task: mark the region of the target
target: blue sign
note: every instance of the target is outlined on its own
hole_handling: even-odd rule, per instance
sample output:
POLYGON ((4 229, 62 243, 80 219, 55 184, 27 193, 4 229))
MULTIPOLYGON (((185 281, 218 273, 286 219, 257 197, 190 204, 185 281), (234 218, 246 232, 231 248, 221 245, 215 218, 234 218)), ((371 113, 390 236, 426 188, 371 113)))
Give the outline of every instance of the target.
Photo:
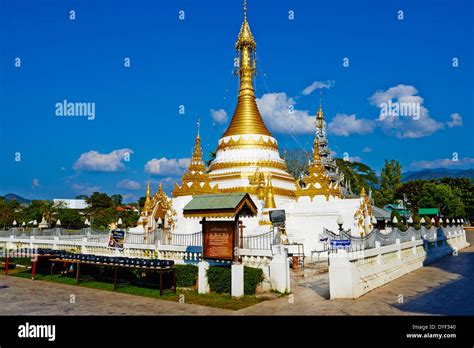
POLYGON ((351 241, 349 240, 331 240, 330 243, 331 247, 339 248, 343 248, 348 247, 351 245, 351 241))

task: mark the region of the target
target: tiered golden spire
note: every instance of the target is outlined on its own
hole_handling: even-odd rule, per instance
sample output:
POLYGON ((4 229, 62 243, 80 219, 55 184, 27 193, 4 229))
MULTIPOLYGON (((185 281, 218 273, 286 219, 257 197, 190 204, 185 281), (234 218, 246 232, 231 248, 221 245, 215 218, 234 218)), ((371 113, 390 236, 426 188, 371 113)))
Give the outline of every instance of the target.
POLYGON ((256 47, 256 43, 250 30, 246 15, 246 2, 244 2, 244 18, 235 47, 239 54, 239 70, 240 82, 238 100, 236 108, 230 124, 223 136, 223 137, 235 135, 248 134, 257 134, 271 136, 262 119, 256 104, 252 79, 256 69, 256 60, 255 55, 256 47))
POLYGON ((146 193, 146 197, 143 209, 143 212, 147 212, 150 208, 151 201, 150 194, 150 182, 148 181, 146 193))
POLYGON ((313 149, 313 158, 311 163, 308 168, 308 174, 303 178, 304 188, 299 183, 297 179, 296 184, 296 197, 309 196, 312 201, 314 197, 318 195, 324 195, 328 201, 330 196, 341 197, 340 187, 336 184, 333 185, 328 175, 326 174, 325 169, 321 162, 319 151, 319 143, 317 138, 315 137, 313 149))
POLYGON ((216 184, 212 188, 210 184, 210 179, 207 173, 202 157, 202 153, 200 139, 200 123, 198 119, 198 130, 192 156, 188 170, 188 171, 183 174, 181 188, 176 182, 173 192, 174 197, 190 195, 196 195, 214 193, 220 193, 216 184))

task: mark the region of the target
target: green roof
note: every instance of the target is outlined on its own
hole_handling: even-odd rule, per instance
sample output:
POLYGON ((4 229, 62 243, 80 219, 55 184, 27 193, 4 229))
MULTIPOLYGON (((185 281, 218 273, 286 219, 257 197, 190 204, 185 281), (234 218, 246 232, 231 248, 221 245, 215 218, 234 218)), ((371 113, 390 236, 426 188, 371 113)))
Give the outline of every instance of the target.
POLYGON ((224 193, 222 194, 213 194, 196 196, 184 207, 183 212, 184 216, 193 217, 212 217, 217 216, 233 217, 238 214, 245 216, 255 216, 257 213, 257 208, 251 198, 247 193, 224 193))
POLYGON ((439 213, 439 209, 437 208, 421 208, 418 210, 418 214, 421 215, 438 215, 439 213))

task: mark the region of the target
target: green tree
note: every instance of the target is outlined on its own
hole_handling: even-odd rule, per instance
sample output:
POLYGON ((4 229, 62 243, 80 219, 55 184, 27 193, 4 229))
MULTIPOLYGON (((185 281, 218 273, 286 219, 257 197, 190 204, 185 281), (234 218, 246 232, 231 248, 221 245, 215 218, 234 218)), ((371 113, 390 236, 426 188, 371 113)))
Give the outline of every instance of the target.
POLYGON ((138 209, 141 210, 144 206, 145 200, 146 202, 146 197, 144 196, 142 197, 140 197, 138 201, 138 209))
POLYGON ((439 208, 441 213, 448 218, 460 217, 465 216, 465 212, 464 205, 460 198, 456 193, 456 191, 453 191, 449 185, 445 184, 439 184, 431 182, 426 182, 423 188, 424 195, 419 202, 420 206, 426 207, 430 207, 439 208))
POLYGON ((419 208, 421 208, 420 204, 420 200, 424 195, 424 191, 423 191, 426 181, 422 180, 413 180, 400 184, 397 189, 395 193, 395 198, 404 200, 406 204, 408 209, 410 209, 412 213, 417 213, 419 208))
POLYGON ((68 229, 78 229, 83 227, 85 218, 80 214, 78 210, 73 209, 61 208, 62 209, 58 209, 58 215, 57 215, 61 222, 61 226, 68 229))
POLYGON ((359 194, 363 188, 368 192, 371 188, 375 187, 378 183, 378 179, 376 175, 375 171, 368 166, 360 162, 356 162, 346 161, 340 158, 336 158, 336 164, 341 172, 344 174, 344 178, 346 181, 350 181, 351 189, 354 194, 359 194))
POLYGON ((112 204, 115 207, 120 206, 122 203, 123 198, 122 195, 118 194, 116 194, 111 196, 112 204))
POLYGON ((381 171, 381 185, 380 190, 378 190, 374 193, 374 197, 376 205, 381 207, 387 204, 395 202, 395 194, 399 188, 401 181, 401 166, 399 162, 395 160, 390 160, 392 161, 385 160, 385 164, 381 171))

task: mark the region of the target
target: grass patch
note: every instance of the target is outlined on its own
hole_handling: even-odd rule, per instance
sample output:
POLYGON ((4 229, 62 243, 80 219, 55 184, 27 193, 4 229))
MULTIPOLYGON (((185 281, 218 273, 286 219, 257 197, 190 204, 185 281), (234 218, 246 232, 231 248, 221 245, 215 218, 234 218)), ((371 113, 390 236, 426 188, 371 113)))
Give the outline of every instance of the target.
MULTIPOLYGON (((182 289, 178 288, 176 294, 172 292, 167 292, 160 296, 159 289, 141 287, 129 284, 119 284, 115 292, 139 296, 148 297, 176 302, 180 301, 180 295, 184 295, 184 303, 189 304, 193 304, 232 310, 239 310, 259 303, 270 299, 270 297, 250 295, 246 295, 238 299, 234 299, 228 294, 219 294, 215 293, 205 294, 198 294, 196 290, 192 289, 182 289)), ((51 279, 50 275, 42 274, 36 274, 36 281, 45 281, 69 285, 96 289, 108 291, 113 291, 113 283, 97 281, 87 276, 81 277, 79 285, 76 284, 75 277, 71 275, 67 277, 55 274, 51 279)), ((10 275, 17 277, 31 279, 31 273, 23 269, 10 275)))

